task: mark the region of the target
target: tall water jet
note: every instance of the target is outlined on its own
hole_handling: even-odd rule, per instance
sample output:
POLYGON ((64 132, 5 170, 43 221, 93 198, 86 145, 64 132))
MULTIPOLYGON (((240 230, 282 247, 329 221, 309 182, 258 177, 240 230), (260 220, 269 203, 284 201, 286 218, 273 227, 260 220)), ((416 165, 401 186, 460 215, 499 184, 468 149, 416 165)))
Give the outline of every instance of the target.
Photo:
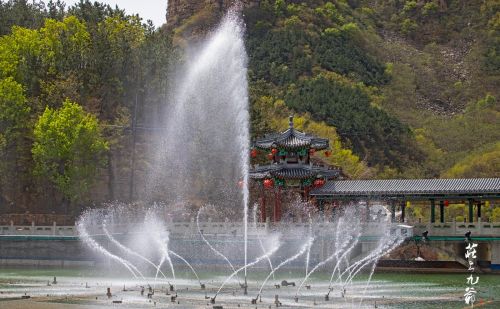
POLYGON ((185 74, 173 92, 173 99, 159 126, 167 128, 162 132, 162 140, 158 147, 153 166, 147 186, 151 190, 146 198, 153 200, 163 200, 169 202, 180 202, 198 207, 205 204, 213 204, 224 209, 223 213, 230 218, 242 218, 241 211, 243 208, 245 265, 247 261, 248 207, 249 131, 247 65, 247 56, 243 39, 244 27, 235 11, 230 10, 216 30, 203 45, 189 56, 184 70, 185 74), (237 186, 240 181, 242 186, 237 186))

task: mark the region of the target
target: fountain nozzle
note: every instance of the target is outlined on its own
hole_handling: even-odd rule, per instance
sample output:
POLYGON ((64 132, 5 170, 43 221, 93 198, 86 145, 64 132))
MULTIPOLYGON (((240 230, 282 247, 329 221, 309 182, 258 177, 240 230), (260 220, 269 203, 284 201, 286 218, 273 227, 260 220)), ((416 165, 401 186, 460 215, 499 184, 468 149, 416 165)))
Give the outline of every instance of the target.
POLYGON ((244 295, 247 295, 248 294, 248 290, 247 279, 245 276, 245 280, 244 284, 240 284, 240 287, 244 289, 244 295))

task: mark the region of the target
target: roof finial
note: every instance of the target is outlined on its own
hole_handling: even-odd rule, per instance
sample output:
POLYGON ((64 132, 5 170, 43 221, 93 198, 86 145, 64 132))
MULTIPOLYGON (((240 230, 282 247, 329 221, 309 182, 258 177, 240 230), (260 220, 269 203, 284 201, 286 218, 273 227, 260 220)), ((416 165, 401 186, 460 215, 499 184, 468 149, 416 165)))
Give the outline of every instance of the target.
POLYGON ((294 116, 292 115, 290 115, 289 118, 289 127, 292 128, 294 127, 294 119, 293 121, 294 116))

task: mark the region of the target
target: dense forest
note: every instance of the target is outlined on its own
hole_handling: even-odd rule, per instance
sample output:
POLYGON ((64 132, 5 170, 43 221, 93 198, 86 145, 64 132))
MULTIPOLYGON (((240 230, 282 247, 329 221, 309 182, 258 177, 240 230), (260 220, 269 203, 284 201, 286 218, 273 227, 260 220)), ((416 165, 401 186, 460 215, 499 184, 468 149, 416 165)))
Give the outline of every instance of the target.
MULTIPOLYGON (((330 138, 333 155, 323 160, 342 169, 351 178, 500 177, 500 86, 500 2, 496 0, 451 0, 331 1, 309 0, 305 1, 261 0, 250 3, 243 12, 246 29, 251 105, 251 132, 253 137, 286 127, 288 114, 295 113, 298 128, 330 138)), ((169 83, 175 79, 175 64, 182 63, 187 42, 202 40, 205 33, 216 25, 222 13, 210 3, 188 18, 158 28, 136 16, 127 15, 123 10, 96 2, 84 1, 68 8, 62 1, 40 1, 10 0, 0 3, 0 212, 78 211, 81 207, 113 200, 134 201, 140 197, 139 186, 149 163, 142 154, 153 134, 145 128, 167 104, 169 83)))

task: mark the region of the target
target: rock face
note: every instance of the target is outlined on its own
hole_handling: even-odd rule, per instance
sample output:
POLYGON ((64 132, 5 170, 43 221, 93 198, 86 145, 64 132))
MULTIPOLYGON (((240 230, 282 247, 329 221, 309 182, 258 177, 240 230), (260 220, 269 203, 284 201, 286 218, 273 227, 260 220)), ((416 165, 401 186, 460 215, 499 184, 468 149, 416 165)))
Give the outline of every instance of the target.
POLYGON ((183 22, 187 20, 201 11, 205 9, 214 9, 222 12, 239 0, 170 0, 168 6, 167 19, 169 27, 177 27, 183 24, 183 22))

